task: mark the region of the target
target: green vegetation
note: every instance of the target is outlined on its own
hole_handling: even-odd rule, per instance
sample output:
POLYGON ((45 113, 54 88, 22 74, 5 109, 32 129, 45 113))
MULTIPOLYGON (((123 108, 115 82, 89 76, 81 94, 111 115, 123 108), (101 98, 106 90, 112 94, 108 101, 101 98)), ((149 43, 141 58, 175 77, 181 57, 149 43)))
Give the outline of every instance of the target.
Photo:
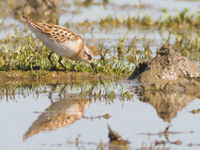
MULTIPOLYGON (((130 16, 126 19, 109 16, 100 20, 99 22, 94 21, 93 24, 91 24, 89 25, 100 24, 102 28, 103 27, 110 26, 114 27, 118 27, 122 26, 127 27, 130 29, 132 29, 136 27, 140 27, 144 29, 153 28, 151 27, 156 28, 159 30, 174 30, 172 31, 182 30, 180 31, 186 30, 186 29, 191 31, 198 30, 200 25, 199 23, 200 21, 200 12, 197 12, 192 14, 188 13, 190 11, 187 9, 185 9, 176 15, 174 16, 170 15, 166 9, 163 9, 162 11, 163 15, 161 15, 158 19, 154 20, 153 20, 151 15, 149 15, 141 17, 140 15, 136 15, 130 16)), ((83 24, 87 23, 85 22, 81 23, 83 24)))
MULTIPOLYGON (((107 47, 102 43, 95 46, 97 44, 90 45, 93 50, 97 56, 94 70, 87 64, 80 62, 70 60, 66 58, 63 59, 63 63, 69 71, 82 72, 87 72, 99 74, 103 74, 128 75, 133 71, 133 67, 142 61, 150 60, 152 56, 151 42, 146 41, 143 45, 143 49, 139 49, 136 44, 138 40, 134 37, 127 45, 126 39, 122 38, 116 43, 117 44, 107 47)), ((4 71, 15 70, 20 70, 24 71, 33 70, 52 70, 56 67, 62 69, 58 62, 58 57, 55 53, 53 56, 53 62, 54 66, 51 65, 47 57, 50 52, 39 40, 32 36, 32 34, 27 34, 26 32, 15 30, 15 35, 12 36, 8 35, 4 40, 0 40, 0 70, 4 71)), ((187 33, 175 33, 173 34, 169 34, 167 38, 163 39, 167 44, 171 40, 171 36, 175 36, 174 43, 174 47, 180 51, 184 55, 196 62, 200 62, 200 56, 199 51, 200 47, 199 40, 199 35, 195 35, 187 33)), ((162 31, 161 34, 162 37, 162 31)))
MULTIPOLYGON (((0 41, 0 70, 4 71, 15 70, 21 70, 25 71, 32 70, 53 70, 55 67, 60 68, 57 55, 52 56, 54 65, 56 66, 51 66, 51 65, 47 57, 50 52, 39 40, 34 38, 31 33, 29 36, 22 31, 15 30, 15 35, 12 36, 8 35, 5 39, 0 41)), ((107 53, 111 51, 112 50, 108 49, 106 49, 104 53, 102 50, 98 50, 98 47, 96 51, 98 54, 101 51, 101 58, 95 62, 95 68, 94 70, 88 65, 87 64, 75 61, 68 60, 67 58, 63 59, 64 64, 69 71, 82 72, 87 72, 107 74, 114 74, 123 75, 131 73, 132 67, 131 63, 124 64, 123 61, 119 61, 120 59, 122 60, 122 58, 117 59, 114 57, 108 59, 108 58, 105 57, 110 57, 110 54, 107 53)), ((115 54, 119 56, 122 54, 122 48, 121 46, 123 41, 120 41, 116 47, 115 49, 117 50, 118 54, 115 54)))

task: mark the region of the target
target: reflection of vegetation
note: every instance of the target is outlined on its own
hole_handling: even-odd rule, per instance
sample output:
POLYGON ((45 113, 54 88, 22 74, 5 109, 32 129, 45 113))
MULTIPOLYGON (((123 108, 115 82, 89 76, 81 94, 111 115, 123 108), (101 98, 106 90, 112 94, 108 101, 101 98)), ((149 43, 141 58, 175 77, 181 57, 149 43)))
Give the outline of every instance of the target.
MULTIPOLYGON (((122 85, 113 81, 113 79, 103 79, 105 80, 100 79, 96 80, 96 78, 90 77, 85 78, 87 77, 82 78, 81 76, 74 76, 74 78, 72 74, 68 77, 65 73, 62 77, 58 75, 58 78, 52 78, 42 79, 40 78, 39 80, 35 79, 34 80, 25 78, 25 80, 21 78, 19 78, 19 80, 14 79, 12 82, 12 80, 5 83, 5 81, 0 82, 0 99, 13 100, 15 100, 16 95, 25 97, 27 94, 32 93, 37 97, 42 93, 46 93, 51 100, 54 94, 58 94, 60 98, 65 98, 72 94, 78 94, 80 98, 81 97, 86 97, 91 98, 95 101, 97 100, 102 101, 100 100, 105 100, 112 103, 113 100, 117 98, 123 101, 128 100, 132 100, 133 96, 133 91, 129 89, 128 89, 122 85), (62 79, 65 78, 66 80, 62 79), (70 81, 69 79, 70 76, 70 81), (43 85, 45 86, 40 86, 43 85)), ((9 78, 12 79, 12 77, 9 78)))
POLYGON ((196 113, 200 113, 200 109, 193 109, 191 112, 191 113, 196 114, 196 113))
MULTIPOLYGON (((180 145, 183 143, 179 140, 174 141, 170 140, 169 136, 172 135, 178 134, 182 134, 185 132, 170 131, 169 130, 171 126, 172 125, 168 126, 167 126, 164 131, 157 133, 142 133, 142 135, 154 136, 158 136, 159 138, 160 139, 162 138, 160 137, 164 137, 164 140, 159 140, 155 140, 154 146, 156 147, 157 146, 162 146, 160 145, 166 146, 167 144, 180 145)), ((163 148, 164 150, 166 149, 164 148, 163 148)))

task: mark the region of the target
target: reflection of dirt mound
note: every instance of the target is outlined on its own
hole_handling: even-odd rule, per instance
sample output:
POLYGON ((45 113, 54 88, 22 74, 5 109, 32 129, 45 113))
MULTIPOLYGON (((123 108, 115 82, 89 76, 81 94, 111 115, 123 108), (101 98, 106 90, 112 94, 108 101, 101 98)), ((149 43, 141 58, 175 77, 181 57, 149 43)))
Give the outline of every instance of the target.
POLYGON ((27 138, 39 133, 40 132, 44 131, 48 131, 55 130, 62 127, 67 126, 72 124, 83 116, 84 111, 88 106, 90 103, 88 100, 84 99, 83 100, 77 99, 64 99, 54 103, 45 110, 32 124, 28 130, 23 136, 23 139, 27 139, 27 138))
POLYGON ((164 45, 157 53, 156 57, 151 61, 149 62, 145 62, 138 65, 133 73, 129 79, 138 79, 142 83, 138 87, 144 90, 153 89, 159 90, 176 91, 198 93, 200 90, 200 72, 198 68, 194 63, 190 61, 185 57, 181 56, 181 54, 175 51, 175 50, 172 46, 168 45, 164 45))
POLYGON ((53 18, 56 19, 56 16, 58 12, 57 10, 58 6, 58 0, 25 0, 24 3, 19 6, 15 9, 15 12, 16 16, 20 16, 23 15, 28 16, 32 16, 32 18, 35 18, 40 20, 41 21, 49 22, 51 23, 55 23, 55 20, 54 22, 53 18))
POLYGON ((152 105, 156 110, 159 117, 163 119, 164 121, 168 122, 172 121, 170 120, 175 117, 178 111, 182 110, 186 105, 195 99, 195 96, 185 95, 187 94, 181 93, 173 93, 155 92, 145 92, 139 94, 143 97, 140 97, 140 100, 146 103, 148 103, 152 105))

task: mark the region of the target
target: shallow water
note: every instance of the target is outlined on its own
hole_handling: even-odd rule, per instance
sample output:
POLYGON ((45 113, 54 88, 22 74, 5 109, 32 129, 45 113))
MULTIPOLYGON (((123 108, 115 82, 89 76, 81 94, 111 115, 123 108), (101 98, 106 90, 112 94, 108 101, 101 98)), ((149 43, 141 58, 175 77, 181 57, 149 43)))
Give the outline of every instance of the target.
MULTIPOLYGON (((85 40, 92 39, 99 40, 103 39, 105 41, 110 40, 108 41, 115 42, 122 37, 124 37, 129 40, 135 37, 139 38, 146 38, 146 40, 151 39, 157 41, 152 45, 158 48, 163 39, 161 38, 158 30, 151 29, 143 30, 139 28, 135 27, 130 30, 126 27, 114 28, 111 27, 102 31, 102 29, 99 29, 99 26, 95 26, 90 30, 89 28, 84 34, 82 28, 80 30, 73 26, 73 24, 81 23, 86 20, 91 21, 99 21, 109 16, 116 17, 121 19, 125 19, 132 16, 138 16, 142 17, 148 15, 152 16, 152 19, 158 19, 162 16, 163 20, 166 16, 163 12, 162 14, 162 9, 166 9, 170 15, 174 16, 180 13, 184 8, 188 9, 191 14, 198 11, 200 5, 198 1, 172 0, 164 1, 166 0, 150 0, 152 1, 146 0, 137 0, 133 1, 129 0, 119 1, 111 0, 106 4, 102 6, 102 1, 98 1, 94 0, 89 5, 84 7, 77 4, 84 1, 82 0, 78 0, 76 1, 61 1, 59 7, 60 12, 58 24, 62 26, 68 24, 71 30, 79 33, 85 40)), ((4 21, 3 25, 0 25, 0 38, 3 39, 9 34, 12 35, 14 34, 14 29, 20 30, 24 30, 24 24, 14 17, 9 13, 7 17, 3 16, 4 15, 0 16, 0 24, 4 21)))
MULTIPOLYGON (((100 5, 92 5, 92 4, 87 7, 79 7, 74 5, 71 7, 67 9, 64 7, 60 9, 66 10, 66 13, 63 13, 61 17, 60 22, 61 24, 66 23, 65 20, 70 20, 70 22, 81 22, 84 20, 93 20, 97 21, 108 16, 110 16, 122 18, 127 18, 132 15, 136 16, 138 15, 143 16, 150 15, 154 18, 152 19, 158 19, 160 16, 162 8, 163 9, 167 9, 171 15, 174 15, 181 11, 185 8, 190 10, 191 12, 192 13, 198 11, 200 5, 198 1, 194 1, 174 0, 168 0, 166 3, 166 0, 134 0, 136 1, 129 0, 119 1, 113 0, 109 0, 108 4, 104 6, 100 5), (74 16, 74 12, 79 12, 77 13, 74 16)), ((66 6, 68 3, 72 4, 72 2, 70 1, 66 1, 66 6)), ((96 0, 94 3, 97 2, 102 3, 96 0)))
MULTIPOLYGON (((164 146, 173 149, 198 149, 200 145, 199 140, 200 123, 199 114, 193 114, 189 111, 200 108, 200 100, 194 97, 176 93, 165 95, 169 101, 175 100, 183 104, 172 106, 160 97, 152 96, 149 101, 143 102, 138 98, 145 98, 135 94, 135 82, 121 81, 117 82, 113 81, 104 81, 93 84, 92 82, 63 85, 45 86, 37 86, 33 89, 19 87, 16 92, 15 98, 7 97, 3 97, 0 102, 1 134, 0 138, 1 142, 1 148, 6 149, 56 149, 76 149, 80 148, 91 149, 96 149, 101 141, 106 150, 109 142, 107 125, 109 124, 113 130, 117 131, 123 138, 130 141, 130 148, 138 148, 144 146, 150 147, 157 141, 167 141, 165 135, 159 133, 164 132, 166 127, 170 125, 168 138, 169 142, 164 146), (169 144, 179 139, 182 143, 181 145, 169 144), (111 117, 107 119, 101 116, 108 114, 111 117), (79 141, 78 145, 75 144, 77 137, 79 141), (127 92, 130 96, 122 96, 127 92), (92 87, 91 94, 87 93, 92 87), (188 144, 194 144, 190 148, 188 144), (98 97, 96 93, 101 93, 98 97), (23 95, 19 93, 23 91, 23 95)), ((163 145, 159 145, 154 148, 163 147, 163 145)))

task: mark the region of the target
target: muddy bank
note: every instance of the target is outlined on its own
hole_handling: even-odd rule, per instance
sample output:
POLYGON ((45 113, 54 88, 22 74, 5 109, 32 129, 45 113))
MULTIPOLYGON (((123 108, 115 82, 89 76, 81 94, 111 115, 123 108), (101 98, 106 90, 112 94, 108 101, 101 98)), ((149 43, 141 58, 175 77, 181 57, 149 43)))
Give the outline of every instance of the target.
POLYGON ((198 67, 192 62, 178 52, 170 45, 163 45, 160 50, 159 49, 155 58, 148 62, 144 62, 139 64, 129 78, 131 80, 136 80, 140 83, 137 88, 140 90, 145 90, 143 91, 152 90, 174 92, 182 92, 194 95, 195 93, 199 93, 200 89, 200 72, 198 67))
POLYGON ((121 78, 117 76, 113 76, 99 75, 93 74, 86 72, 76 72, 56 71, 0 71, 0 85, 28 85, 32 83, 37 84, 45 85, 46 84, 57 84, 68 83, 79 82, 90 81, 103 80, 107 80, 111 79, 112 80, 117 80, 121 78))

